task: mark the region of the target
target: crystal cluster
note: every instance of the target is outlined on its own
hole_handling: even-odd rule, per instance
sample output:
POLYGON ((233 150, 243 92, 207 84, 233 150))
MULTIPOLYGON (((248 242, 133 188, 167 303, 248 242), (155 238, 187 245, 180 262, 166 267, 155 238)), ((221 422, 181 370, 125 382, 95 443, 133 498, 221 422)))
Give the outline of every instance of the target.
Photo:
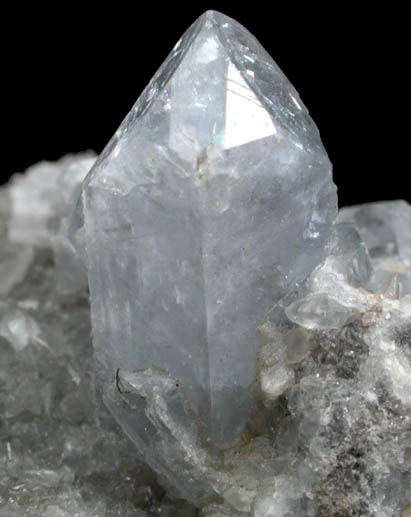
POLYGON ((188 31, 100 158, 88 153, 66 157, 55 163, 39 163, 0 190, 0 517, 150 517, 278 517, 381 516, 410 517, 411 511, 411 207, 406 201, 389 201, 340 209, 334 223, 334 191, 328 162, 317 132, 291 85, 246 30, 218 13, 207 13, 188 31), (217 121, 200 101, 213 92, 213 87, 194 80, 195 98, 174 86, 189 87, 191 75, 210 66, 214 55, 215 99, 217 121), (232 110, 239 118, 231 120, 226 82, 236 67, 239 74, 229 88, 248 102, 232 110), (224 267, 224 275, 212 277, 212 249, 224 267), (212 381, 224 373, 223 392, 232 397, 228 406, 212 381), (201 334, 205 308, 216 312, 201 334), (225 292, 236 308, 216 303, 225 292), (220 306, 225 326, 213 326, 220 306), (178 346, 188 355, 185 375, 178 346), (91 167, 84 184, 84 205, 78 202, 83 180, 91 167), (222 284, 218 299, 213 296, 216 279, 222 284), (218 356, 222 343, 228 345, 226 358, 218 356), (281 136, 277 143, 271 131, 274 126, 281 136), (184 255, 184 272, 175 266, 184 255), (139 349, 151 343, 152 355, 139 349), (87 276, 92 290, 90 310, 87 276), (228 414, 218 426, 220 412, 228 414), (220 136, 210 145, 209 135, 220 136))
POLYGON ((174 378, 165 372, 151 367, 143 372, 121 373, 106 387, 104 397, 113 414, 121 413, 122 428, 116 427, 111 417, 95 399, 92 386, 93 363, 88 298, 81 267, 68 257, 70 247, 64 237, 68 222, 67 216, 82 179, 94 157, 77 155, 53 164, 41 163, 0 190, 0 228, 2 243, 0 262, 0 515, 62 517, 83 516, 198 516, 216 517, 227 516, 328 516, 333 515, 408 516, 411 502, 411 294, 411 257, 408 231, 411 208, 404 200, 341 209, 328 255, 306 280, 276 303, 259 329, 258 388, 241 441, 221 452, 206 443, 174 378), (155 458, 147 458, 160 475, 156 476, 141 460, 145 440, 152 442, 155 458), (33 208, 35 217, 27 218, 25 204, 13 201, 29 195, 42 209, 33 208), (145 437, 135 433, 133 411, 148 424, 145 437), (58 281, 69 273, 72 287, 58 281), (180 477, 173 476, 172 461, 181 471, 180 477))

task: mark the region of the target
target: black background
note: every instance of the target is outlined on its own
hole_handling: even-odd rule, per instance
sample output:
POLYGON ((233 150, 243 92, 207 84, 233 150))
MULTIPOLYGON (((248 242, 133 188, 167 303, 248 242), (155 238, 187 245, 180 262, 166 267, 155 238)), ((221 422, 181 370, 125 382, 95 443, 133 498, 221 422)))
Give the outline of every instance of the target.
POLYGON ((405 165, 409 147, 408 138, 409 128, 400 124, 409 121, 407 72, 408 62, 406 16, 395 4, 381 9, 370 3, 362 12, 353 4, 329 2, 328 7, 310 2, 302 11, 297 3, 250 3, 238 6, 223 4, 177 3, 144 5, 117 2, 89 10, 87 4, 60 3, 53 9, 27 11, 27 7, 4 18, 2 35, 3 139, 1 182, 7 181, 8 176, 42 159, 55 160, 65 153, 93 149, 100 152, 144 87, 186 28, 207 8, 214 8, 237 19, 259 39, 295 86, 318 126, 325 146, 334 165, 334 177, 338 187, 340 206, 374 200, 403 198, 411 201, 411 193, 407 187, 408 171, 405 165))

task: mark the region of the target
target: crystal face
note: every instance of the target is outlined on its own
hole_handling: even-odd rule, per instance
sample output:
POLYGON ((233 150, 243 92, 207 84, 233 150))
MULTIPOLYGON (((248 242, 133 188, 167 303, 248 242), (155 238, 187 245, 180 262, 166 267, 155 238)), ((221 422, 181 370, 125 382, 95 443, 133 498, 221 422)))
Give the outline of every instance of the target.
POLYGON ((305 278, 325 256, 336 212, 336 190, 332 181, 331 166, 316 127, 294 88, 256 39, 235 21, 213 10, 202 15, 185 33, 134 106, 89 173, 83 185, 83 203, 93 330, 93 340, 100 367, 111 378, 118 368, 130 371, 158 368, 176 379, 212 443, 225 445, 241 432, 248 413, 250 392, 256 376, 257 330, 268 311, 295 284, 305 278))

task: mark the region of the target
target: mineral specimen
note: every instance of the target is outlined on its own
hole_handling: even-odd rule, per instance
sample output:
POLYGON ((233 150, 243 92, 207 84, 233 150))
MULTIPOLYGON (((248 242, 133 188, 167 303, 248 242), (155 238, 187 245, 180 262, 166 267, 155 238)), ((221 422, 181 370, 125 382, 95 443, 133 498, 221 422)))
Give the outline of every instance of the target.
POLYGON ((406 220, 411 214, 411 207, 405 202, 373 204, 366 208, 379 213, 381 224, 372 228, 373 248, 385 249, 386 235, 396 244, 388 256, 371 256, 358 234, 367 242, 367 230, 349 222, 361 207, 342 209, 327 259, 303 282, 277 302, 259 330, 260 340, 257 377, 261 397, 255 399, 242 441, 222 452, 215 451, 201 437, 187 402, 172 376, 154 367, 135 373, 119 372, 105 391, 106 402, 113 413, 121 411, 123 430, 116 427, 93 396, 92 375, 93 363, 87 292, 81 281, 84 272, 67 259, 70 248, 63 238, 71 203, 92 157, 78 155, 53 164, 40 164, 0 191, 1 274, 0 319, 0 517, 71 517, 75 515, 106 517, 180 516, 185 517, 250 517, 408 516, 411 505, 411 296, 398 289, 397 276, 411 281, 411 255, 403 245, 409 236, 406 220), (136 447, 125 439, 124 429, 145 454, 145 442, 154 444, 150 461, 156 458, 161 487, 150 469, 135 457, 136 447), (27 219, 24 203, 13 203, 34 188, 37 200, 46 200, 51 208, 27 219), (334 299, 351 314, 332 325, 336 307, 326 299, 334 299), (75 289, 60 289, 59 277, 67 278, 64 266, 68 266, 75 289), (135 418, 147 422, 144 436, 135 426, 135 418), (382 267, 390 278, 379 281, 374 272, 382 267), (63 193, 60 185, 68 173, 72 178, 63 193), (42 236, 38 246, 31 238, 30 229, 42 236), (397 217, 389 218, 392 206, 402 207, 397 217), (52 170, 55 177, 51 182, 45 171, 52 170), (322 313, 313 302, 318 295, 322 313), (310 299, 308 309, 302 302, 310 299))
MULTIPOLYGON (((232 441, 242 430, 249 411, 252 387, 256 376, 257 329, 273 304, 289 289, 304 278, 324 259, 336 213, 336 191, 332 180, 330 164, 316 128, 294 88, 254 37, 235 21, 212 10, 200 17, 179 41, 96 162, 84 183, 84 216, 94 344, 99 367, 110 381, 117 369, 132 371, 156 368, 173 377, 205 431, 206 440, 221 447, 232 441)), ((133 441, 139 442, 147 423, 134 417, 133 441)), ((113 412, 120 423, 128 418, 118 410, 113 412)), ((153 456, 156 447, 148 440, 144 445, 153 456)))
MULTIPOLYGON (((168 62, 169 80, 142 115, 131 116, 105 154, 97 162, 85 183, 86 236, 82 224, 82 209, 70 216, 81 189, 81 182, 96 158, 91 154, 69 156, 55 163, 40 163, 0 188, 0 495, 0 517, 293 517, 410 517, 411 508, 411 205, 400 200, 343 208, 332 225, 332 207, 321 207, 318 213, 330 215, 323 228, 298 189, 309 177, 315 183, 305 188, 315 194, 321 172, 303 170, 304 160, 326 160, 324 153, 311 146, 317 134, 313 128, 296 141, 304 111, 292 114, 284 107, 289 91, 301 106, 294 91, 260 47, 253 58, 250 35, 222 15, 210 12, 197 22, 168 62), (159 363, 134 365, 130 348, 130 364, 113 362, 123 353, 120 336, 130 337, 132 294, 139 278, 149 279, 157 299, 140 306, 158 325, 168 306, 174 309, 160 330, 176 346, 176 337, 187 337, 183 307, 169 306, 171 296, 160 299, 160 278, 171 286, 180 248, 191 261, 201 253, 202 269, 190 261, 175 279, 178 290, 174 296, 184 303, 183 274, 199 288, 192 296, 192 312, 200 306, 194 295, 204 296, 205 276, 194 276, 197 271, 211 275, 209 225, 213 222, 230 254, 219 256, 226 273, 218 278, 227 292, 234 281, 239 300, 237 310, 251 309, 239 319, 223 303, 222 311, 237 342, 228 342, 227 354, 239 353, 231 368, 235 379, 245 355, 245 319, 258 327, 258 346, 250 332, 254 375, 249 412, 239 412, 247 421, 239 438, 224 448, 215 447, 204 430, 204 412, 194 404, 190 379, 159 363), (196 164, 189 168, 191 147, 171 137, 171 128, 184 115, 189 136, 198 129, 173 87, 186 62, 190 73, 210 64, 200 45, 218 45, 214 62, 238 67, 241 77, 229 89, 249 87, 254 107, 263 89, 263 72, 282 81, 283 88, 273 89, 277 103, 260 101, 282 138, 279 142, 263 131, 255 133, 260 140, 245 143, 228 123, 238 145, 227 149, 219 138, 201 158, 198 169, 206 173, 208 186, 203 185, 196 164), (91 311, 102 309, 115 330, 121 316, 124 325, 105 358, 99 348, 97 364, 93 357, 84 246, 87 240, 91 266, 113 264, 101 282, 114 290, 96 292, 106 300, 91 311), (150 131, 163 131, 161 105, 163 99, 177 99, 178 117, 168 125, 168 150, 154 140, 139 148, 150 131), (276 193, 286 191, 304 216, 293 220, 298 229, 293 235, 286 219, 272 223, 286 204, 276 193), (156 179, 134 185, 142 164, 132 158, 152 156, 157 149, 156 179), (299 232, 304 217, 311 220, 297 245, 309 253, 295 258, 285 249, 277 256, 277 242, 286 247, 299 232), (245 77, 238 51, 254 59, 255 82, 245 77), (170 252, 170 268, 164 255, 163 268, 142 260, 148 253, 170 252), (146 235, 132 219, 135 213, 145 225, 160 217, 154 236, 146 235), (296 276, 281 278, 285 267, 298 269, 296 276), (283 269, 267 274, 275 256, 283 269), (131 150, 135 141, 135 153, 128 162, 122 149, 131 150), (247 245, 244 250, 234 247, 234 236, 247 245), (269 190, 270 179, 286 190, 269 190), (183 238, 178 225, 194 230, 183 238), (127 262, 127 250, 136 254, 136 262, 127 262), (262 318, 259 322, 253 304, 260 304, 262 318), (103 210, 106 200, 118 213, 103 210), (293 142, 302 144, 295 156, 293 142), (233 201, 249 200, 243 208, 233 201), (262 282, 256 285, 255 267, 262 282), (172 157, 168 170, 162 166, 172 157), (111 356, 118 345, 119 356, 111 356)), ((330 204, 335 193, 328 172, 323 172, 325 195, 330 204)), ((244 403, 240 392, 231 393, 230 419, 235 418, 235 408, 244 403)), ((204 333, 194 344, 202 351, 204 333)), ((136 334, 136 345, 148 336, 136 334)), ((224 82, 217 72, 216 83, 224 82)))

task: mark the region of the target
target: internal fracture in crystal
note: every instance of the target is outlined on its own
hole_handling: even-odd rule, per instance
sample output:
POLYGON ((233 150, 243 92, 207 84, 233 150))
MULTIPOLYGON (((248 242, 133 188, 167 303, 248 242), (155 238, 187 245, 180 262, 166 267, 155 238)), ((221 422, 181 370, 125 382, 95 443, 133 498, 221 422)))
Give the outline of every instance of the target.
POLYGON ((222 14, 211 11, 200 17, 186 32, 151 81, 86 178, 83 189, 83 202, 95 355, 110 379, 118 367, 129 372, 155 367, 176 378, 210 441, 217 445, 227 444, 239 435, 247 418, 256 371, 258 344, 257 329, 271 307, 289 289, 305 278, 325 257, 336 212, 336 191, 332 180, 330 163, 316 128, 298 94, 269 55, 246 29, 222 14))

